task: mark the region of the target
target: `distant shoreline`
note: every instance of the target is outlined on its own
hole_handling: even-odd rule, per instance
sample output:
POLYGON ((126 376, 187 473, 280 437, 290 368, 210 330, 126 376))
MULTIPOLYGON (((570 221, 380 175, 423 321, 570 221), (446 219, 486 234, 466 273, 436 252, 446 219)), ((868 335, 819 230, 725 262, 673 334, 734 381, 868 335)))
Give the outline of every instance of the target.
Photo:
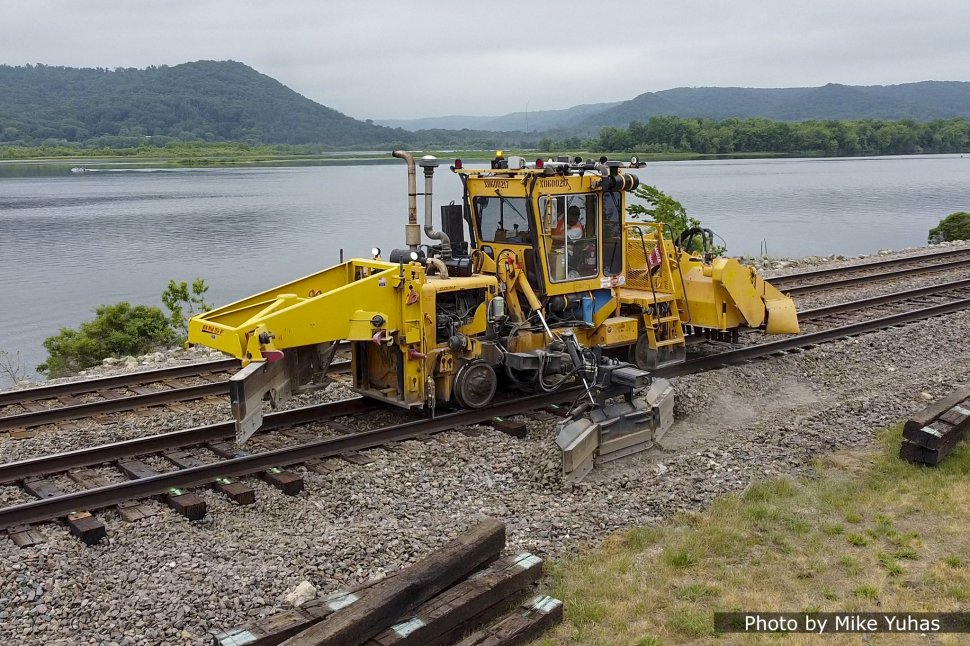
MULTIPOLYGON (((5 157, 0 147, 0 167, 18 165, 90 165, 133 168, 162 165, 177 168, 256 166, 379 164, 396 163, 389 151, 329 151, 317 154, 288 154, 270 151, 245 149, 244 144, 214 144, 193 146, 175 153, 161 149, 149 152, 142 149, 100 149, 82 152, 74 150, 60 154, 44 147, 17 147, 15 156, 5 157), (226 151, 230 146, 240 146, 238 152, 226 151)), ((828 158, 861 158, 887 155, 829 155, 802 153, 753 152, 721 154, 686 153, 608 153, 585 151, 571 151, 569 156, 597 159, 604 154, 613 160, 626 161, 634 154, 642 162, 733 159, 828 158)), ((433 155, 442 159, 457 158, 482 161, 493 159, 495 150, 418 150, 413 152, 433 155)), ((531 160, 565 154, 559 151, 513 150, 504 151, 506 156, 519 155, 531 160)))

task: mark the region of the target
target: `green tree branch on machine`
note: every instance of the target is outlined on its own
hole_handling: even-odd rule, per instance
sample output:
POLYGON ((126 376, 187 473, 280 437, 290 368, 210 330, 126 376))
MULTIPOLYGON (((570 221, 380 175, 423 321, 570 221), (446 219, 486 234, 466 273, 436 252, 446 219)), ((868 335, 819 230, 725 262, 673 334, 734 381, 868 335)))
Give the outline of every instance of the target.
MULTIPOLYGON (((647 205, 637 204, 628 204, 627 211, 632 218, 639 219, 645 217, 669 227, 673 240, 678 240, 687 231, 702 228, 700 220, 688 215, 685 208, 680 202, 653 186, 642 184, 633 192, 635 197, 645 201, 647 205)), ((723 254, 727 247, 720 245, 713 245, 701 235, 690 238, 686 251, 710 254, 715 256, 723 254)))

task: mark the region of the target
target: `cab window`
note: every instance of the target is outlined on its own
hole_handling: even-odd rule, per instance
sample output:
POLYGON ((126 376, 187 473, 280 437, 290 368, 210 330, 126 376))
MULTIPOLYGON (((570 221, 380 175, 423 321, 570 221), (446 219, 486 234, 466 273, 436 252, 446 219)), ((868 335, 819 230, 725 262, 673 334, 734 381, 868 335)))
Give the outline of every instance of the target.
POLYGON ((473 199, 474 206, 477 216, 480 241, 519 244, 532 244, 530 220, 528 212, 527 199, 523 197, 484 197, 480 196, 473 199))
POLYGON ((599 219, 598 196, 594 194, 571 195, 541 196, 539 202, 545 251, 550 269, 550 278, 554 283, 598 276, 599 252, 597 224, 599 219))
POLYGON ((611 276, 621 274, 623 269, 622 256, 622 223, 621 194, 617 192, 604 192, 603 197, 603 227, 602 236, 603 258, 603 275, 611 276))

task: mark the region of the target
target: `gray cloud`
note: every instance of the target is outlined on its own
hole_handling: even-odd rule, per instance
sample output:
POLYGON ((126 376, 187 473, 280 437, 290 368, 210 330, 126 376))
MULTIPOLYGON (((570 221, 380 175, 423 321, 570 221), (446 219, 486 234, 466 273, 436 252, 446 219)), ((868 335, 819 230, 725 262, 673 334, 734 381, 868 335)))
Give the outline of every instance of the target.
POLYGON ((794 87, 833 82, 866 85, 928 80, 970 80, 970 41, 964 31, 970 20, 970 4, 963 0, 808 1, 772 2, 759 0, 608 3, 570 0, 547 3, 483 3, 370 1, 355 3, 293 0, 251 5, 227 0, 172 0, 162 3, 43 0, 29 3, 3 0, 4 17, 0 50, 0 62, 13 65, 32 63, 73 66, 134 67, 209 59, 242 61, 314 100, 358 118, 501 114, 512 111, 565 108, 575 104, 627 99, 640 93, 682 86, 794 87))

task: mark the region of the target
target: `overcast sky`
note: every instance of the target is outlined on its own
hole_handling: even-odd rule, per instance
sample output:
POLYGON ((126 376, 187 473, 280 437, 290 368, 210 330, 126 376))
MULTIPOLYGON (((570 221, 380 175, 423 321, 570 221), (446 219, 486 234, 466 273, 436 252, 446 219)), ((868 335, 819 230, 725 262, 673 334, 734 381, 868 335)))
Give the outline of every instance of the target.
POLYGON ((516 111, 566 108, 578 104, 630 99, 640 93, 684 86, 794 87, 822 85, 829 82, 859 85, 892 84, 924 80, 970 80, 970 0, 779 0, 593 2, 589 0, 443 2, 288 0, 254 3, 224 0, 107 1, 95 0, 0 0, 0 64, 39 63, 80 67, 141 67, 206 59, 241 61, 315 101, 357 118, 409 118, 450 115, 498 115, 516 111))

